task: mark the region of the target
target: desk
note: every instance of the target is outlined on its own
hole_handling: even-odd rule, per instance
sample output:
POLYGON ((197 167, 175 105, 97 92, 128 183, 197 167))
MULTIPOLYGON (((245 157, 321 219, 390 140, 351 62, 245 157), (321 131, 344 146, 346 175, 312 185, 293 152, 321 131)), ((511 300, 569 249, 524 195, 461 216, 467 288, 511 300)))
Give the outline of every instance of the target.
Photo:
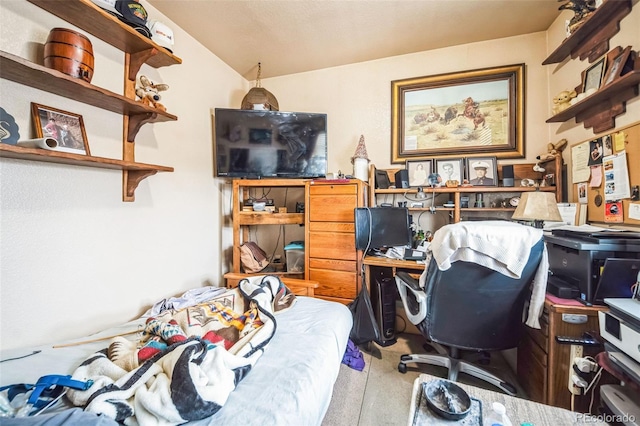
POLYGON ((424 263, 419 263, 415 261, 395 259, 379 256, 365 256, 363 259, 363 263, 365 271, 365 282, 367 285, 369 290, 371 290, 370 280, 371 278, 371 267, 389 268, 388 276, 394 276, 397 270, 402 270, 417 274, 421 274, 424 270, 426 266, 424 263))
MULTIPOLYGON (((493 402, 499 402, 505 405, 507 414, 514 426, 523 423, 530 423, 536 426, 552 426, 578 424, 603 425, 607 424, 596 417, 574 412, 564 409, 543 404, 472 386, 461 383, 456 383, 461 387, 472 397, 482 401, 482 409, 485 414, 493 402)), ((412 425, 415 412, 416 401, 421 383, 440 378, 425 374, 421 374, 415 381, 413 387, 411 408, 408 419, 408 425, 412 425)))
POLYGON ((377 256, 367 256, 363 258, 364 274, 364 281, 370 293, 376 319, 384 335, 382 340, 378 343, 384 346, 395 343, 396 329, 415 334, 420 334, 416 327, 409 322, 404 313, 396 312, 396 298, 397 292, 395 282, 384 284, 384 278, 392 279, 398 270, 405 271, 415 274, 420 274, 424 271, 426 264, 415 261, 403 260, 377 256), (397 325, 397 317, 403 318, 397 325))

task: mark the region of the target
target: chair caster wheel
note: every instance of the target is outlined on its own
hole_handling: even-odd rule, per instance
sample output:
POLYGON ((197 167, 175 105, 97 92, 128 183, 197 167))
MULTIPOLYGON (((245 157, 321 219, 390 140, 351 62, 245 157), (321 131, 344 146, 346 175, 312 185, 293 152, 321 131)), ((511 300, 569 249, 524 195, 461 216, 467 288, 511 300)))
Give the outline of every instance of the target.
POLYGON ((405 364, 401 362, 401 363, 398 364, 398 371, 403 374, 405 374, 407 370, 407 368, 406 364, 405 364))

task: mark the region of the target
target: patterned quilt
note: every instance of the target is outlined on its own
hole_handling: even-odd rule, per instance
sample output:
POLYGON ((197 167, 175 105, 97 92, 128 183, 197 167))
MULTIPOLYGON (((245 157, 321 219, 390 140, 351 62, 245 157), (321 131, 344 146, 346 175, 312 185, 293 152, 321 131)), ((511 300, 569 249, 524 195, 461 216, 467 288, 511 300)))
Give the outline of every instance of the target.
POLYGON ((291 307, 296 298, 276 276, 259 276, 242 280, 238 287, 203 303, 177 310, 168 310, 148 319, 139 342, 133 342, 121 337, 115 338, 108 347, 90 356, 74 371, 73 378, 84 381, 92 380, 94 384, 86 391, 70 390, 67 395, 73 404, 84 407, 85 411, 103 415, 128 425, 179 424, 208 417, 220 410, 235 387, 249 372, 267 347, 276 329, 276 312, 291 307))

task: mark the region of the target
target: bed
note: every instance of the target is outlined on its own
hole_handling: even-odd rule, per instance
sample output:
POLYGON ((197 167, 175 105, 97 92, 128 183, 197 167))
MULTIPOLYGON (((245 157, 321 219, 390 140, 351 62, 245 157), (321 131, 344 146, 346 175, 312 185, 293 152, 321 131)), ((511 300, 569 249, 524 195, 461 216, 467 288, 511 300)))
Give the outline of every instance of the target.
MULTIPOLYGON (((282 425, 320 425, 328 408, 334 385, 348 341, 352 323, 352 315, 343 304, 297 295, 292 305, 274 313, 271 328, 263 326, 260 330, 268 330, 259 338, 252 338, 240 352, 246 358, 255 357, 257 352, 261 352, 247 373, 237 380, 220 408, 210 417, 189 420, 189 424, 200 425, 240 424, 253 425, 275 424, 282 425)), ((112 338, 88 343, 58 347, 46 346, 6 351, 1 354, 0 373, 1 385, 36 382, 40 377, 48 375, 73 375, 73 379, 82 379, 80 370, 95 360, 95 355, 104 353, 112 338)), ((3 419, 4 424, 40 424, 46 420, 65 424, 117 424, 103 413, 97 415, 73 406, 66 398, 77 399, 73 392, 86 392, 70 390, 62 401, 66 403, 35 417, 3 419)), ((68 343, 83 342, 129 333, 127 339, 135 341, 137 331, 149 323, 149 315, 136 320, 68 343)), ((252 298, 264 277, 253 277, 250 282, 251 288, 240 286, 244 295, 252 298)), ((124 424, 158 424, 158 419, 135 417, 126 418, 124 424)), ((270 283, 282 284, 276 277, 267 277, 270 283)), ((99 398, 92 394, 92 404, 99 398)), ((151 381, 147 381, 147 388, 152 389, 151 381)), ((278 291, 272 284, 274 297, 278 291)), ((144 368, 132 369, 132 374, 144 368)), ((204 378, 196 375, 196 382, 204 378)), ((155 365, 162 363, 153 359, 155 365)), ((181 347, 188 346, 180 342, 181 347)), ((193 371, 193 362, 189 368, 193 371)))

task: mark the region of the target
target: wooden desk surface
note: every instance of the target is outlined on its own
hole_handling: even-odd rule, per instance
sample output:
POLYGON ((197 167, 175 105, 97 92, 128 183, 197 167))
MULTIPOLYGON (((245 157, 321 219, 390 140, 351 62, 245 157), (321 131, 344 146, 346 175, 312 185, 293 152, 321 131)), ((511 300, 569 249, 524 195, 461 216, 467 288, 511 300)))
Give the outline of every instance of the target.
MULTIPOLYGON (((493 402, 502 403, 506 408, 507 414, 513 425, 519 425, 523 423, 530 423, 536 426, 553 426, 578 424, 601 425, 608 425, 595 416, 589 416, 564 409, 547 405, 473 386, 460 383, 456 383, 461 387, 472 397, 481 401, 483 414, 489 411, 493 402)), ((441 378, 422 373, 414 382, 411 407, 408 419, 414 419, 416 400, 419 394, 419 389, 422 383, 441 378)), ((407 424, 412 425, 411 420, 407 424)))
POLYGON ((365 256, 363 260, 363 265, 374 266, 386 267, 395 268, 402 268, 411 269, 424 270, 426 265, 423 263, 419 263, 416 261, 396 259, 378 256, 365 256))

